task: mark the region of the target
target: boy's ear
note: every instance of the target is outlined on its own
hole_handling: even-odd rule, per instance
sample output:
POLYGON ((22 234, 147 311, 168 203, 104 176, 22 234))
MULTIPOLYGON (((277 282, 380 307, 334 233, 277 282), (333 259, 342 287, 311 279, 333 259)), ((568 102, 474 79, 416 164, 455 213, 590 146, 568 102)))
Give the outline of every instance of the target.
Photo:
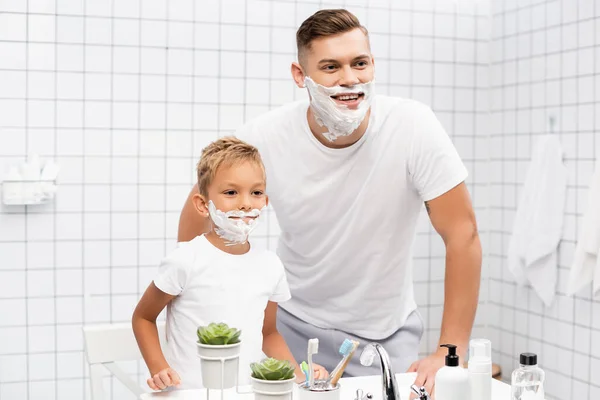
POLYGON ((266 199, 265 205, 268 206, 269 204, 269 199, 268 195, 265 195, 265 199, 266 199))
POLYGON ((193 197, 192 200, 195 207, 198 213, 202 216, 208 218, 209 216, 208 206, 208 202, 204 196, 200 194, 196 193, 193 197))

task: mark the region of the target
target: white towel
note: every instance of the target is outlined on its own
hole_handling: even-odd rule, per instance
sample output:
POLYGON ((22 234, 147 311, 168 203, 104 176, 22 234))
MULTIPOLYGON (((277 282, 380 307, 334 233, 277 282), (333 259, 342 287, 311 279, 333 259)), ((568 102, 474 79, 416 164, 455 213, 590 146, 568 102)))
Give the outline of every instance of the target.
POLYGON ((547 307, 551 305, 555 294, 558 270, 557 250, 562 234, 567 181, 567 171, 563 161, 563 152, 558 137, 554 135, 540 137, 535 146, 516 212, 513 230, 508 249, 508 266, 518 285, 522 286, 529 283, 547 307))
POLYGON ((600 289, 600 161, 597 162, 590 186, 586 209, 583 216, 582 225, 574 255, 574 259, 571 267, 567 291, 567 294, 571 295, 578 291, 587 284, 593 281, 593 292, 597 294, 600 289))

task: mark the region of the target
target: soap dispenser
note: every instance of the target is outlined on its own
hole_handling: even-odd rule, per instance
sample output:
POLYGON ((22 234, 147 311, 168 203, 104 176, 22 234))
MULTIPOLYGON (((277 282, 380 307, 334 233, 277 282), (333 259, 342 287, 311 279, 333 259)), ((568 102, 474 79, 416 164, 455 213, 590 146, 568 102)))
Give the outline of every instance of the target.
POLYGON ((435 377, 435 395, 437 400, 466 400, 470 399, 470 393, 469 376, 467 370, 461 367, 459 361, 459 356, 456 354, 457 346, 452 344, 444 344, 439 347, 445 347, 449 350, 445 358, 445 366, 438 370, 435 377))

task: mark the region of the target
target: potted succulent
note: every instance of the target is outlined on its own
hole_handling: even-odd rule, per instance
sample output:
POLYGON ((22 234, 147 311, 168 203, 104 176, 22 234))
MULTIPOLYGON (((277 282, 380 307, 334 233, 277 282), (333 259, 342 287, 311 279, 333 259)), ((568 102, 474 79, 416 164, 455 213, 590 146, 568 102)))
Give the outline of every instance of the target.
POLYGON ((207 326, 200 326, 197 331, 198 340, 197 345, 197 353, 201 360, 201 369, 203 386, 209 389, 226 389, 231 388, 237 385, 238 370, 241 341, 240 339, 241 331, 235 328, 230 327, 225 323, 222 322, 218 323, 211 323, 207 326))
POLYGON ((251 363, 250 366, 252 372, 251 377, 252 386, 256 400, 286 400, 291 398, 294 382, 296 377, 294 373, 294 368, 288 360, 280 360, 273 358, 266 358, 259 362, 251 363))

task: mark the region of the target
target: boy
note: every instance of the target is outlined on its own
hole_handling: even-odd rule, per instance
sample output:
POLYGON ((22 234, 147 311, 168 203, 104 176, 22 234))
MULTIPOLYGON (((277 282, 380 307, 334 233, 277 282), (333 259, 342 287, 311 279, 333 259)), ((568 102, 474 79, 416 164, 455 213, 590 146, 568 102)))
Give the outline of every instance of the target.
MULTIPOLYGON (((133 314, 132 325, 140 349, 151 375, 147 382, 152 389, 161 390, 168 387, 195 388, 201 387, 200 361, 196 355, 197 327, 212 322, 223 322, 242 331, 239 382, 243 384, 250 374, 249 364, 266 356, 289 360, 296 368, 297 382, 304 381, 303 374, 276 326, 277 303, 291 298, 283 265, 274 253, 253 248, 248 241, 248 235, 256 227, 261 213, 268 204, 268 198, 265 193, 266 179, 264 166, 257 149, 236 138, 221 138, 204 149, 197 168, 199 190, 193 197, 194 206, 199 215, 211 223, 210 231, 187 242, 179 243, 179 247, 163 259, 157 276, 144 293, 133 314), (156 318, 167 305, 167 346, 164 356, 161 350, 156 327, 156 318)), ((315 378, 324 378, 328 374, 323 368, 315 364, 315 378)))

